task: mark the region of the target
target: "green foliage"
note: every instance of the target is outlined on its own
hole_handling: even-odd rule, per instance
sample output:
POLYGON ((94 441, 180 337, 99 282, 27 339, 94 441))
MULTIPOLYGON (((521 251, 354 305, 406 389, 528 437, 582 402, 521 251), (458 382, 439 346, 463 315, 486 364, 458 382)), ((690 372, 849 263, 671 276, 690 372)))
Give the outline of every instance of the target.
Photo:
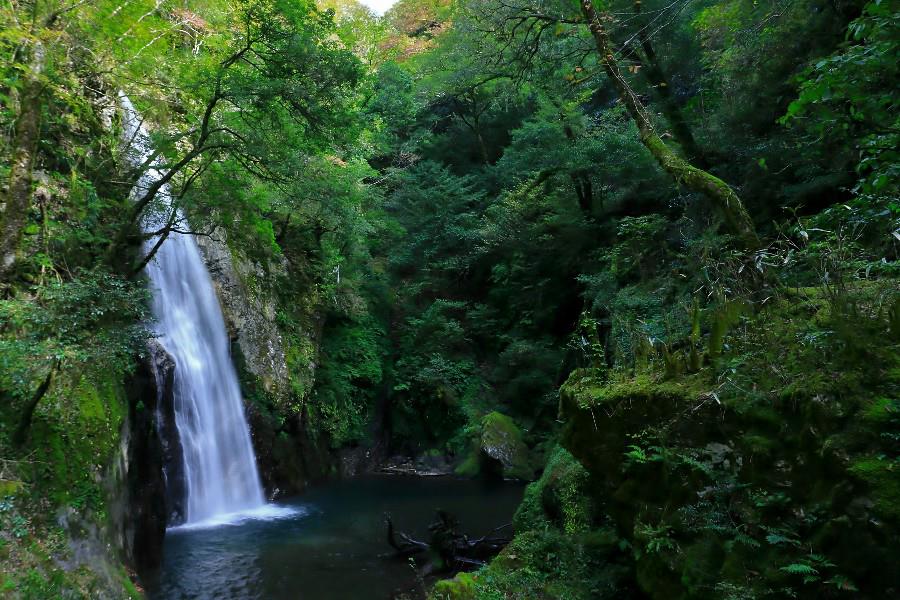
POLYGON ((0 301, 0 322, 5 323, 0 333, 0 389, 19 401, 31 394, 50 369, 81 369, 86 366, 121 374, 129 370, 137 353, 148 335, 143 324, 146 317, 146 292, 141 287, 102 270, 80 272, 70 281, 53 281, 35 290, 33 296, 23 294, 16 298, 0 301))
POLYGON ((897 479, 897 471, 900 467, 900 463, 897 456, 890 458, 884 455, 872 458, 862 458, 851 466, 850 471, 868 483, 872 491, 873 498, 880 513, 895 521, 900 520, 900 510, 898 510, 898 502, 900 502, 900 484, 897 479))
POLYGON ((363 322, 341 322, 327 327, 323 334, 321 353, 322 366, 317 374, 317 384, 311 400, 312 409, 316 420, 329 435, 331 442, 337 447, 361 440, 365 437, 367 424, 381 388, 382 378, 382 349, 378 341, 383 334, 375 320, 368 316, 363 322))
MULTIPOLYGON (((513 544, 490 566, 435 587, 437 597, 528 598, 677 597, 827 597, 848 592, 877 597, 896 583, 878 561, 896 554, 898 429, 897 167, 897 6, 886 0, 759 2, 751 0, 613 2, 602 7, 621 70, 648 108, 660 135, 740 191, 765 240, 752 255, 732 250, 704 202, 668 180, 644 147, 611 85, 575 3, 402 0, 381 20, 356 3, 266 0, 173 2, 101 0, 83 4, 8 4, 0 8, 0 175, 8 179, 17 117, 37 46, 45 49, 32 201, 13 274, 0 291, 0 447, 4 448, 28 400, 51 371, 57 376, 36 410, 28 446, 40 456, 0 488, 20 495, 24 488, 84 512, 104 511, 95 465, 115 448, 122 411, 121 384, 145 338, 145 294, 125 278, 144 244, 127 193, 136 176, 117 149, 115 90, 125 89, 147 119, 162 167, 173 168, 173 198, 197 231, 224 233, 248 291, 267 300, 282 339, 289 382, 278 394, 249 376, 248 397, 272 425, 277 452, 290 463, 296 422, 337 447, 367 442, 374 424, 386 423, 393 452, 449 452, 475 473, 492 451, 526 457, 550 447, 542 477, 525 493, 513 544)), ((24 562, 13 582, 37 597, 59 595, 64 586, 49 569, 24 562)), ((4 520, 4 548, 33 537, 31 512, 4 520)), ((527 459, 503 466, 522 475, 533 467, 527 459)), ((157 197, 143 212, 163 209, 157 197)))
MULTIPOLYGON (((896 7, 892 2, 879 0, 866 3, 861 16, 849 24, 846 44, 833 54, 817 61, 802 74, 799 97, 789 105, 783 121, 790 123, 802 120, 802 126, 819 136, 832 138, 855 147, 859 155, 858 171, 860 180, 854 191, 872 199, 888 199, 896 196, 900 159, 898 152, 900 114, 892 97, 891 86, 900 76, 895 58, 898 51, 898 24, 900 20, 896 7)), ((896 218, 898 209, 894 201, 890 207, 896 218)))
POLYGON ((376 157, 404 151, 404 145, 410 145, 408 141, 413 132, 420 106, 413 94, 413 76, 397 63, 388 61, 378 67, 375 77, 373 94, 366 108, 367 112, 371 114, 374 120, 371 126, 371 141, 373 148, 373 153, 376 157))

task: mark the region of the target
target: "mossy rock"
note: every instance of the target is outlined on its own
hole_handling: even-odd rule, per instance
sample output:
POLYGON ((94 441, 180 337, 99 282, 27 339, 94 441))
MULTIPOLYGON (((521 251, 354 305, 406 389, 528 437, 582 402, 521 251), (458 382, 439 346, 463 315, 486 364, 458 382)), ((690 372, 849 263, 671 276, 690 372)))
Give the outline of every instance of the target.
POLYGON ((429 600, 476 600, 476 596, 475 577, 469 573, 459 573, 452 579, 444 580, 437 582, 429 596, 429 600))
POLYGON ((510 417, 495 411, 484 416, 481 421, 478 434, 467 457, 456 470, 459 475, 470 476, 482 475, 529 481, 535 477, 529 449, 525 443, 520 429, 510 417))
POLYGON ((102 465, 110 460, 118 446, 121 426, 125 417, 127 404, 124 387, 115 373, 89 372, 73 374, 67 373, 61 374, 43 402, 38 406, 29 433, 29 447, 33 449, 35 460, 29 483, 35 486, 35 491, 49 497, 58 505, 86 506, 99 511, 102 505, 102 491, 99 482, 102 477, 102 465))
POLYGON ((461 599, 496 600, 502 599, 519 600, 593 600, 610 599, 625 600, 632 597, 623 587, 629 572, 624 555, 620 552, 616 533, 609 529, 598 529, 586 534, 568 535, 554 529, 546 531, 530 531, 519 534, 489 565, 470 575, 460 575, 455 579, 436 586, 429 600, 461 599))
MULTIPOLYGON (((717 338, 714 368, 667 380, 659 364, 646 364, 632 371, 575 370, 560 390, 560 418, 565 424, 560 443, 589 471, 594 488, 588 491, 633 552, 633 579, 651 598, 759 597, 791 593, 799 597, 817 597, 837 587, 848 592, 858 586, 861 597, 881 597, 886 590, 900 589, 890 558, 897 555, 896 525, 900 517, 900 481, 896 445, 899 418, 897 348, 883 341, 883 321, 835 307, 830 298, 805 295, 768 304, 759 314, 744 316, 745 328, 730 335, 727 345, 717 338), (805 582, 800 575, 806 567, 819 570, 820 580, 805 582)), ((538 523, 542 507, 537 496, 527 493, 518 518, 538 523)), ((860 306, 878 306, 862 297, 860 306)))
POLYGON ((579 462, 566 450, 557 446, 552 451, 540 479, 527 487, 522 501, 514 517, 513 523, 517 532, 532 530, 545 530, 551 527, 557 528, 569 534, 584 533, 590 530, 594 518, 595 504, 589 490, 589 474, 579 462))
POLYGON ((573 372, 560 390, 562 402, 561 409, 570 408, 590 409, 596 407, 615 407, 623 403, 646 402, 660 403, 664 401, 669 403, 697 397, 704 387, 694 378, 685 378, 678 380, 658 381, 649 375, 644 374, 616 381, 608 381, 595 377, 590 369, 580 369, 573 372))
POLYGON ((688 410, 692 420, 682 420, 679 431, 672 433, 696 446, 702 446, 713 439, 710 429, 716 419, 710 415, 716 403, 702 399, 706 386, 700 377, 693 377, 675 381, 658 381, 646 374, 611 382, 595 377, 590 370, 575 370, 560 390, 559 416, 566 422, 561 444, 574 455, 589 472, 601 478, 621 472, 625 454, 632 441, 631 435, 654 423, 671 422, 688 410))

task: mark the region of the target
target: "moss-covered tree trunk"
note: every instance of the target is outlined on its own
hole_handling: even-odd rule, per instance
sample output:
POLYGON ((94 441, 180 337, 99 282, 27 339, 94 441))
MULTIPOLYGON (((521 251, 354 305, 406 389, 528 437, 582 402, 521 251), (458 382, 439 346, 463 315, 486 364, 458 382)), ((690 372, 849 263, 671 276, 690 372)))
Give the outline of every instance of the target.
POLYGON ((691 164, 668 147, 656 132, 648 112, 621 72, 615 58, 609 36, 604 24, 612 19, 609 15, 597 13, 590 0, 581 0, 582 14, 587 22, 598 51, 603 68, 613 83, 621 100, 638 128, 641 141, 648 149, 663 169, 677 181, 692 190, 701 193, 710 200, 721 215, 727 227, 748 247, 758 247, 759 241, 752 221, 739 197, 723 180, 691 164))
POLYGON ((42 108, 43 85, 40 77, 43 70, 45 53, 41 42, 34 42, 23 51, 25 62, 28 66, 20 92, 19 113, 16 126, 8 186, 8 190, 0 215, 0 280, 5 279, 15 263, 17 250, 31 207, 33 182, 32 177, 36 147, 39 137, 42 108))
MULTIPOLYGON (((645 58, 641 62, 645 78, 655 92, 660 102, 660 107, 668 122, 675 137, 689 160, 700 167, 705 168, 708 162, 702 149, 697 142, 680 106, 672 91, 672 86, 659 60, 649 35, 648 26, 642 21, 638 21, 638 38, 645 58)), ((642 0, 635 0, 634 5, 636 14, 641 13, 642 0)))

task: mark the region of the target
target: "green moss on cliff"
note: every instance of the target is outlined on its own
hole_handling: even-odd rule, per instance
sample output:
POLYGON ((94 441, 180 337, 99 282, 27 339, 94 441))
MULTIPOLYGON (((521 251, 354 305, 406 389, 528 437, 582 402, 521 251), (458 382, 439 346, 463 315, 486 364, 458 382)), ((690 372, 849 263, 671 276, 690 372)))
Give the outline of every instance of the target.
POLYGON ((560 600, 601 600, 605 598, 630 598, 619 584, 627 569, 620 561, 615 536, 611 531, 599 531, 577 536, 566 535, 557 530, 520 532, 510 545, 486 567, 472 574, 461 574, 454 579, 437 584, 430 596, 430 600, 507 600, 555 599, 560 600))
POLYGON ((538 480, 527 487, 522 501, 514 517, 514 526, 516 531, 543 531, 555 528, 569 534, 579 534, 588 532, 596 520, 595 504, 588 492, 589 474, 579 462, 565 449, 557 447, 552 450, 542 475, 538 480))
POLYGON ((120 441, 120 434, 127 407, 124 389, 116 372, 69 373, 64 371, 37 408, 25 447, 4 455, 21 457, 6 463, 5 476, 15 474, 16 480, 7 482, 0 506, 0 571, 4 574, 0 584, 5 597, 33 600, 67 598, 140 598, 139 594, 108 545, 107 502, 104 481, 120 441), (77 544, 80 550, 76 553, 71 544, 77 544))
POLYGON ((635 585, 653 598, 748 597, 767 595, 812 596, 859 588, 865 594, 897 586, 896 574, 877 565, 900 550, 896 538, 883 535, 884 523, 897 523, 900 500, 897 473, 897 384, 890 375, 899 361, 896 346, 871 343, 882 324, 871 286, 862 286, 840 303, 827 296, 805 294, 801 300, 778 300, 750 318, 742 332, 732 333, 718 358, 696 374, 668 379, 662 365, 635 373, 598 374, 591 370, 575 371, 561 390, 560 413, 565 422, 563 445, 588 469, 597 486, 590 491, 632 552, 635 585))
POLYGON ((76 377, 74 381, 61 380, 55 390, 42 402, 32 424, 29 445, 33 450, 35 460, 30 482, 61 506, 69 506, 97 511, 103 511, 103 492, 100 484, 104 470, 119 442, 120 431, 127 407, 123 386, 114 374, 92 373, 76 377))

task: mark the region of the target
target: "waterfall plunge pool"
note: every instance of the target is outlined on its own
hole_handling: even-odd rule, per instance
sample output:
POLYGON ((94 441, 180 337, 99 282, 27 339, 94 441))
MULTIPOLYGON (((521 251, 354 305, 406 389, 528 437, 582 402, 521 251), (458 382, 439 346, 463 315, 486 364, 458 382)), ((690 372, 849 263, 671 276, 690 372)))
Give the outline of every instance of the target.
POLYGON ((522 485, 507 483, 488 483, 439 477, 370 476, 323 484, 294 499, 272 505, 258 516, 251 513, 236 518, 168 530, 161 569, 145 578, 150 600, 201 599, 232 600, 389 600, 396 591, 411 591, 416 586, 414 570, 402 560, 380 557, 391 552, 386 540, 384 513, 392 514, 396 528, 427 540, 427 527, 434 519, 437 508, 447 510, 459 519, 462 530, 475 537, 510 521, 524 491, 522 485))

